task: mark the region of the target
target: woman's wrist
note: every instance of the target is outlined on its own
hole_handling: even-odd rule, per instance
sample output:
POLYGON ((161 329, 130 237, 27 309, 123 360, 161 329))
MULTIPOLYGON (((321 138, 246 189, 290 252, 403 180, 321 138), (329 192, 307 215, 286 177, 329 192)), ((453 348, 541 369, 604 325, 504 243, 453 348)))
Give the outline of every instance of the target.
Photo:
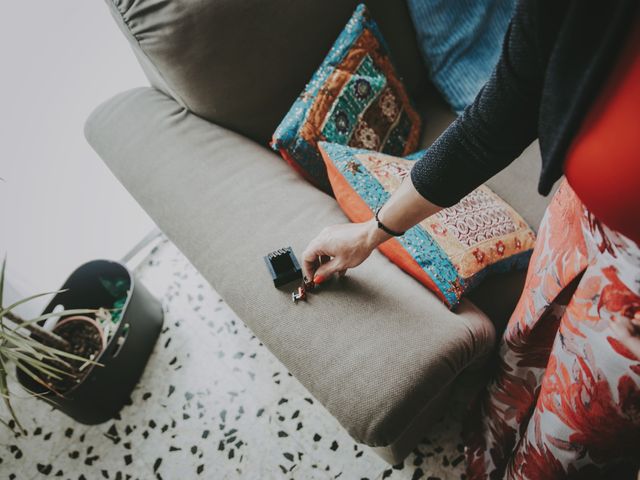
POLYGON ((375 249, 382 243, 394 237, 393 232, 400 234, 434 213, 438 212, 441 208, 429 202, 416 191, 411 181, 404 181, 398 189, 378 212, 377 217, 363 223, 364 231, 364 244, 371 250, 375 249), (385 229, 379 227, 379 221, 384 225, 385 229))
POLYGON ((425 199, 415 188, 412 182, 409 178, 405 178, 399 187, 377 213, 378 221, 381 222, 388 235, 386 239, 390 238, 394 234, 398 236, 426 218, 438 212, 442 208, 425 199))
POLYGON ((369 248, 372 250, 378 247, 382 243, 391 238, 392 236, 380 229, 376 220, 374 219, 365 222, 366 236, 366 242, 369 248))

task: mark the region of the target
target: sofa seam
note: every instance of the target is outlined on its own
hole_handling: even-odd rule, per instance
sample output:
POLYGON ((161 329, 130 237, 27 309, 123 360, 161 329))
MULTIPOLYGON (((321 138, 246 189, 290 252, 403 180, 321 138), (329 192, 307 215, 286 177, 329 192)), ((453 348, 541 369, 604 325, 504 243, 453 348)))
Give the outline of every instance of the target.
MULTIPOLYGON (((137 49, 144 57, 153 68, 156 75, 161 79, 168 90, 169 95, 172 97, 186 109, 190 112, 193 112, 182 96, 177 93, 167 80, 163 74, 141 45, 139 39, 133 32, 130 24, 124 17, 127 10, 123 11, 116 3, 115 0, 104 0, 114 8, 110 9, 118 13, 116 22, 117 20, 126 28, 123 28, 125 36, 128 37, 129 41, 133 40, 137 49)), ((156 88, 149 79, 148 80, 152 87, 156 88)), ((143 72, 145 68, 141 65, 143 72)))

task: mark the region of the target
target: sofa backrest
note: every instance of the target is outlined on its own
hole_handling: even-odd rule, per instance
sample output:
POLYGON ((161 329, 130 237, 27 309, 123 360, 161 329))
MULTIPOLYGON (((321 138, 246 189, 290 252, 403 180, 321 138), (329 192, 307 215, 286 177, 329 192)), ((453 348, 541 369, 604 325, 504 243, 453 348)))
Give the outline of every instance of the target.
MULTIPOLYGON (((356 7, 358 0, 106 0, 114 17, 129 40, 151 84, 172 97, 195 114, 261 142, 266 142, 308 80, 319 65, 356 7)), ((388 43, 400 75, 414 97, 427 87, 427 74, 420 56, 408 10, 404 0, 371 0, 366 2, 388 43)))

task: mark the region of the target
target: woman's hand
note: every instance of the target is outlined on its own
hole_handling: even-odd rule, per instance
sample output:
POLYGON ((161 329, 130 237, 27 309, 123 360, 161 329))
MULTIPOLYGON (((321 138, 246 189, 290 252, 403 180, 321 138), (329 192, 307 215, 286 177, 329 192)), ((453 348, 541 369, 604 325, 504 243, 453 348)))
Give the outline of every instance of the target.
POLYGON ((336 272, 342 275, 350 268, 360 265, 378 245, 391 237, 377 227, 375 220, 361 223, 335 225, 325 228, 311 241, 303 254, 303 273, 316 284, 320 284, 336 272))

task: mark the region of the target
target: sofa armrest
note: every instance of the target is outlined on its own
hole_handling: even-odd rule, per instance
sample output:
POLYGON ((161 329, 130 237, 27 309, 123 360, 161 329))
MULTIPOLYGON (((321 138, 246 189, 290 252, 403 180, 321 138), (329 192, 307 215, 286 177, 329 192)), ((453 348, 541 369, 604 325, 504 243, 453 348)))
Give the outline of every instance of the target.
POLYGON ((464 369, 482 359, 493 348, 495 333, 491 321, 469 301, 463 301, 457 312, 451 312, 431 293, 377 252, 342 280, 333 279, 308 301, 292 305, 289 289, 274 289, 262 257, 269 252, 288 245, 300 253, 314 234, 327 225, 348 221, 333 198, 310 186, 271 151, 239 135, 194 116, 164 94, 149 88, 126 91, 97 108, 86 123, 86 138, 127 189, 255 334, 341 423, 357 441, 373 446, 389 446, 464 369))

